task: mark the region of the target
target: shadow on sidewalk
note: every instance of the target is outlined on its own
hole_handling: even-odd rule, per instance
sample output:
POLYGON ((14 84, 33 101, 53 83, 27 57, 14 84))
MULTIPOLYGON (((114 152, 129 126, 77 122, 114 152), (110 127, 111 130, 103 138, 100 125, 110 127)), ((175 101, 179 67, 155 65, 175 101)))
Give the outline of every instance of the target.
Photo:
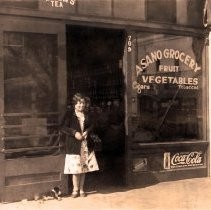
POLYGON ((114 172, 108 171, 103 171, 105 172, 98 173, 94 173, 90 174, 86 177, 85 188, 88 194, 96 194, 94 193, 106 194, 118 192, 124 192, 135 189, 145 188, 154 185, 158 184, 159 182, 156 177, 152 174, 148 174, 147 178, 139 179, 138 178, 139 182, 127 184, 125 182, 125 176, 123 173, 121 177, 118 176, 114 176, 114 172), (112 175, 108 174, 112 173, 112 175))

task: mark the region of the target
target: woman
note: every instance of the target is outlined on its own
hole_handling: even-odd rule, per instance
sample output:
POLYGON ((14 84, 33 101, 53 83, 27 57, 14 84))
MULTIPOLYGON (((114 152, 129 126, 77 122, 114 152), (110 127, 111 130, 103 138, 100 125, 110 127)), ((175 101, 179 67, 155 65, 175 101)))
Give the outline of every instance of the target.
POLYGON ((66 153, 64 170, 64 174, 72 174, 73 191, 71 197, 75 198, 79 196, 84 197, 86 196, 84 189, 85 173, 93 171, 100 170, 99 169, 93 149, 93 143, 90 137, 91 131, 92 133, 93 126, 90 119, 89 119, 88 115, 85 111, 86 106, 85 101, 85 97, 78 93, 73 96, 73 106, 74 110, 72 112, 68 112, 64 121, 63 131, 65 131, 68 135, 66 145, 66 153))

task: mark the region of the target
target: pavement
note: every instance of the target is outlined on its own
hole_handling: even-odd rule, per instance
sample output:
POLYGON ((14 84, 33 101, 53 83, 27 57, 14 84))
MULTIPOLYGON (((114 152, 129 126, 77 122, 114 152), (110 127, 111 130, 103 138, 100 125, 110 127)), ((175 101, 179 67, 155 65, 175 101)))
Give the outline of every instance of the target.
POLYGON ((205 178, 198 178, 182 180, 176 181, 164 182, 149 186, 135 189, 127 188, 119 188, 117 187, 108 189, 105 191, 100 192, 92 191, 88 192, 88 196, 84 198, 78 197, 79 198, 63 197, 61 201, 55 200, 49 200, 45 201, 37 200, 30 201, 24 200, 20 202, 5 204, 0 204, 0 210, 44 210, 48 209, 53 210, 113 210, 181 210, 211 210, 211 180, 210 176, 205 178))

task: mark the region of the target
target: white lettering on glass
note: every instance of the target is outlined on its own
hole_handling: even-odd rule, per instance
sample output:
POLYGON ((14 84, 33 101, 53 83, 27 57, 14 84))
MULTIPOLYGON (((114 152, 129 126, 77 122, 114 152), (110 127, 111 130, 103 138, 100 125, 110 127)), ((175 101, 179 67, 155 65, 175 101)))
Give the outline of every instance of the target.
MULTIPOLYGON (((177 50, 173 49, 164 49, 163 51, 159 50, 154 51, 149 53, 144 57, 141 59, 140 60, 137 66, 139 66, 139 68, 136 67, 137 73, 137 75, 145 69, 150 65, 159 60, 164 59, 171 59, 178 60, 182 63, 183 63, 195 72, 196 72, 202 69, 201 68, 197 63, 191 56, 187 54, 182 51, 177 50)), ((166 66, 160 65, 159 70, 159 71, 166 72, 178 72, 179 68, 178 66, 166 66)))

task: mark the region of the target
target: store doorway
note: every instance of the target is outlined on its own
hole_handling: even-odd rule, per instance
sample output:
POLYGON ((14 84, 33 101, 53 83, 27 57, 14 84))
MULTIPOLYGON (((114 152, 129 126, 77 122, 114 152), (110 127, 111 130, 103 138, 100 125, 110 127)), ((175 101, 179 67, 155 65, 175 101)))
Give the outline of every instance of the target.
POLYGON ((124 100, 125 88, 122 61, 125 43, 125 34, 124 30, 109 29, 90 27, 68 25, 66 29, 67 41, 67 88, 68 102, 71 102, 72 97, 76 92, 80 92, 89 97, 91 101, 90 112, 91 116, 95 119, 95 131, 101 140, 96 149, 96 153, 100 168, 100 171, 88 174, 86 180, 87 190, 105 190, 109 187, 122 186, 125 181, 125 128, 124 123, 125 113, 124 100))

